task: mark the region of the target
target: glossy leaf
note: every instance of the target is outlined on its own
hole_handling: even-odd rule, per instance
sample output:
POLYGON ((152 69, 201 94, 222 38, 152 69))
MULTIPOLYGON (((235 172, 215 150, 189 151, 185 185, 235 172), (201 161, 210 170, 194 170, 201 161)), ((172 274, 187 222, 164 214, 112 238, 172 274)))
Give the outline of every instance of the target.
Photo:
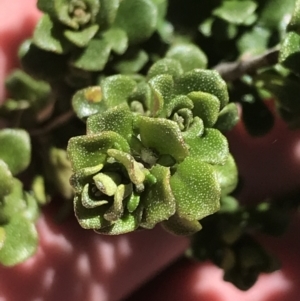
POLYGON ((298 34, 294 32, 289 32, 285 38, 281 46, 279 60, 280 64, 281 63, 287 68, 291 70, 297 74, 300 75, 300 34, 298 34))
POLYGON ((127 50, 128 46, 128 38, 124 30, 123 30, 119 28, 110 28, 110 29, 103 33, 103 36, 106 40, 110 46, 113 51, 120 55, 121 55, 127 50))
POLYGON ((11 192, 13 188, 13 178, 11 173, 6 163, 2 160, 0 160, 0 180, 1 178, 0 185, 0 200, 11 192))
POLYGON ((127 33, 130 44, 134 44, 139 43, 147 39, 152 35, 155 30, 157 22, 157 8, 151 0, 140 0, 138 1, 134 0, 123 0, 120 4, 114 24, 122 29, 127 33))
POLYGON ((219 115, 217 121, 214 126, 214 127, 222 132, 226 132, 230 130, 236 125, 239 120, 238 110, 236 104, 234 103, 230 103, 224 107, 219 113, 219 115))
POLYGON ((119 106, 111 108, 103 113, 97 114, 90 117, 87 121, 87 135, 99 133, 105 131, 112 131, 117 133, 127 140, 129 140, 133 132, 133 116, 126 104, 124 104, 119 106))
POLYGON ((104 164, 107 158, 107 150, 109 149, 116 148, 124 151, 129 153, 129 145, 123 137, 116 133, 109 131, 96 134, 85 136, 72 137, 69 141, 67 150, 69 158, 71 162, 73 170, 76 171, 85 168, 96 166, 100 164, 104 164))
POLYGON ((92 115, 100 112, 104 112, 107 107, 107 106, 103 100, 103 97, 101 87, 97 86, 92 86, 94 87, 90 87, 77 91, 72 98, 72 106, 74 111, 79 118, 83 120, 92 115))
POLYGON ((109 44, 105 40, 101 39, 97 39, 95 38, 90 41, 87 46, 83 50, 76 52, 71 62, 74 67, 88 71, 101 71, 104 69, 107 62, 109 58, 111 48, 109 44))
POLYGON ((166 74, 167 75, 174 76, 178 76, 182 74, 183 73, 183 69, 179 61, 175 59, 171 58, 163 58, 154 63, 150 68, 148 72, 147 77, 150 79, 158 75, 166 74))
POLYGON ((70 49, 70 45, 62 33, 63 28, 52 20, 49 15, 45 14, 41 18, 36 27, 33 36, 33 40, 34 44, 42 49, 59 54, 65 53, 70 49))
POLYGON ((28 134, 25 130, 17 129, 4 129, 0 131, 0 146, 1 144, 0 153, 0 158, 6 163, 10 170, 13 175, 15 175, 21 172, 27 168, 30 162, 31 158, 31 146, 30 139, 28 134))
POLYGON ((214 15, 230 23, 237 24, 243 24, 247 18, 253 14, 257 7, 257 4, 253 1, 237 1, 233 0, 231 1, 225 0, 220 7, 216 8, 213 12, 213 16, 214 15))
POLYGON ((165 220, 169 219, 169 217, 175 213, 176 206, 175 199, 172 193, 170 185, 170 172, 169 168, 157 165, 151 169, 151 173, 156 179, 156 183, 147 188, 144 194, 142 200, 144 209, 143 212, 143 216, 141 226, 145 228, 152 228, 158 223, 165 220))
POLYGON ((215 169, 217 173, 218 181, 220 185, 223 197, 224 196, 230 194, 236 187, 237 186, 238 178, 238 172, 234 159, 230 154, 225 164, 223 166, 219 165, 215 166, 215 169))
POLYGON ((176 235, 189 236, 194 234, 202 229, 202 227, 198 220, 194 220, 192 221, 178 216, 177 214, 176 214, 172 216, 167 220, 162 222, 162 225, 164 229, 171 233, 176 235))
POLYGON ((138 127, 140 135, 140 138, 144 146, 153 149, 158 152, 159 155, 163 155, 168 154, 175 158, 176 161, 180 162, 184 160, 189 154, 188 147, 184 141, 180 130, 178 126, 175 122, 166 119, 160 118, 152 118, 141 116, 138 122, 138 127))
POLYGON ((204 132, 201 137, 185 138, 186 141, 190 148, 190 155, 197 157, 202 161, 206 162, 210 164, 216 164, 221 165, 225 164, 229 154, 228 143, 226 137, 221 134, 217 129, 206 128, 204 132))
POLYGON ((102 79, 101 85, 103 96, 103 98, 108 107, 112 107, 116 106, 120 104, 127 103, 131 94, 133 93, 136 87, 136 83, 133 79, 128 76, 124 75, 115 75, 107 77, 103 81, 102 79))
POLYGON ((215 213, 219 208, 219 203, 221 190, 217 178, 217 176, 212 166, 202 161, 196 157, 187 157, 182 163, 178 165, 176 172, 171 178, 170 183, 177 205, 177 209, 176 211, 179 217, 192 221, 199 220, 208 215, 215 213))
POLYGON ((193 102, 194 107, 193 107, 192 111, 194 116, 196 116, 200 117, 203 121, 205 127, 212 127, 215 123, 217 120, 220 108, 220 103, 218 98, 211 94, 203 92, 192 92, 188 94, 188 96, 193 102))
POLYGON ((34 224, 26 218, 19 215, 15 215, 9 222, 9 223, 3 226, 5 233, 5 239, 3 247, 0 250, 0 262, 5 266, 12 266, 22 262, 33 255, 35 252, 37 247, 38 235, 36 230, 34 224))
POLYGON ((95 35, 97 32, 99 28, 100 27, 96 24, 95 24, 85 28, 80 31, 66 30, 64 32, 64 36, 72 43, 79 47, 85 47, 95 35))
POLYGON ((166 57, 174 59, 180 62, 180 64, 184 72, 190 71, 197 68, 203 69, 206 68, 207 64, 207 58, 203 51, 195 45, 193 44, 179 44, 170 48, 166 54, 166 57))
POLYGON ((185 73, 177 79, 175 81, 175 88, 176 94, 189 94, 190 92, 199 91, 209 93, 215 95, 219 99, 220 103, 220 107, 223 108, 228 102, 229 99, 226 82, 221 78, 218 72, 211 70, 196 69, 185 73))

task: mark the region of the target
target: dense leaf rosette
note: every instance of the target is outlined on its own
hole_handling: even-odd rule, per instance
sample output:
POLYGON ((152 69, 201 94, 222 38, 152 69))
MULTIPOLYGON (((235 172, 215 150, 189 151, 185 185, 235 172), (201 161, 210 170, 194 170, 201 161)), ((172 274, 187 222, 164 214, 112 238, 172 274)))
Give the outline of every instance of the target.
POLYGON ((163 222, 166 229, 177 234, 191 234, 201 228, 198 220, 218 210, 221 190, 217 171, 214 166, 225 164, 229 155, 227 142, 223 135, 216 129, 197 131, 197 120, 191 131, 183 133, 178 122, 166 118, 145 116, 131 111, 127 101, 87 118, 87 135, 70 138, 68 146, 68 152, 73 170, 71 183, 75 190, 74 206, 77 219, 83 228, 93 229, 98 232, 113 235, 132 231, 140 227, 145 228, 152 228, 158 223, 163 222))

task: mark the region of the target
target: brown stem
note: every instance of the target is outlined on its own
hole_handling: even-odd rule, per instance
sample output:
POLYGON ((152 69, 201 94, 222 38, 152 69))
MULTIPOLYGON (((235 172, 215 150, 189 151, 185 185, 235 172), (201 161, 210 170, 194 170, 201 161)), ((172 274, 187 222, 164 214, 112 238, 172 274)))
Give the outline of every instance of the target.
POLYGON ((233 81, 238 79, 242 76, 246 74, 250 74, 254 72, 260 68, 271 66, 278 63, 279 48, 274 48, 269 50, 265 53, 261 55, 234 62, 226 63, 222 63, 214 67, 213 69, 219 72, 222 77, 225 81, 233 81))
POLYGON ((36 136, 43 135, 57 128, 65 123, 75 116, 74 112, 71 109, 63 114, 57 117, 45 126, 39 129, 36 129, 29 132, 31 136, 36 136))

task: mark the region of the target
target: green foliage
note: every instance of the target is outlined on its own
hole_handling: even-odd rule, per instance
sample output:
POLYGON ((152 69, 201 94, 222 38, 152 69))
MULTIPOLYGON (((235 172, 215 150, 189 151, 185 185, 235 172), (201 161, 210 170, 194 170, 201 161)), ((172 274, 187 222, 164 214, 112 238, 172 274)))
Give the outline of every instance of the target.
POLYGON ((210 259, 224 270, 224 279, 233 283, 241 289, 248 289, 256 280, 260 272, 269 272, 277 268, 274 261, 248 233, 258 229, 273 235, 280 233, 286 225, 287 209, 265 203, 253 208, 244 208, 231 196, 238 183, 238 172, 224 133, 232 129, 240 118, 235 102, 240 103, 242 120, 249 134, 262 136, 272 128, 275 118, 264 102, 271 97, 275 99, 277 111, 290 127, 300 127, 299 93, 300 0, 253 0, 187 1, 184 5, 179 1, 154 0, 38 0, 37 6, 44 13, 37 25, 31 38, 21 45, 19 55, 24 72, 16 69, 5 81, 10 98, 0 106, 0 115, 7 129, 0 130, 0 262, 5 265, 13 265, 23 261, 36 251, 37 235, 34 224, 38 216, 38 204, 43 205, 58 194, 63 200, 59 214, 61 218, 71 212, 72 198, 76 217, 82 227, 102 234, 115 235, 131 232, 141 228, 150 229, 159 224, 169 232, 179 235, 195 235, 190 254, 199 259, 210 259), (22 184, 16 177, 24 178, 31 192, 24 192, 22 184))

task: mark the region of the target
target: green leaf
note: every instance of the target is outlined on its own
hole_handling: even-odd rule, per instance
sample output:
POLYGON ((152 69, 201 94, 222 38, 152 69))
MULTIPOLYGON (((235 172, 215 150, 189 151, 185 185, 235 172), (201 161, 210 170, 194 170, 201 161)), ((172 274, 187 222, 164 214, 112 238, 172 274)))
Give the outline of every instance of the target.
POLYGON ((176 206, 175 199, 172 193, 170 185, 170 172, 169 168, 157 165, 152 168, 150 172, 156 179, 156 183, 152 185, 147 187, 145 192, 142 197, 142 203, 144 208, 143 212, 143 216, 141 224, 142 227, 150 229, 154 227, 158 223, 164 220, 170 219, 168 218, 175 213, 176 206))
POLYGON ((131 52, 127 52, 126 54, 122 56, 121 60, 117 61, 114 65, 114 70, 119 73, 126 74, 131 74, 138 73, 145 65, 148 61, 149 58, 147 52, 141 49, 136 50, 138 49, 132 50, 131 52))
POLYGON ((98 13, 96 22, 100 25, 101 30, 106 29, 112 25, 115 19, 121 0, 100 0, 100 6, 101 6, 99 14, 98 13))
POLYGON ((2 200, 0 204, 0 222, 5 224, 9 222, 11 218, 17 215, 21 215, 29 220, 34 221, 38 218, 39 210, 36 200, 29 194, 24 192, 22 183, 18 179, 14 178, 13 181, 13 188, 10 194, 6 195, 2 200))
POLYGON ((246 55, 257 55, 263 53, 267 48, 269 39, 272 33, 270 30, 259 26, 254 26, 251 30, 246 32, 238 39, 237 44, 240 53, 246 55))
POLYGON ((121 74, 117 75, 110 76, 101 81, 101 85, 103 96, 103 98, 108 107, 112 107, 116 106, 120 104, 127 103, 131 94, 133 93, 136 88, 136 83, 131 77, 124 75, 119 75, 121 74))
POLYGON ((90 41, 86 47, 82 50, 77 51, 72 59, 71 64, 75 67, 88 71, 102 71, 105 67, 110 55, 111 48, 107 41, 102 39, 97 39, 95 38, 90 41))
POLYGON ((129 213, 129 212, 125 214, 112 225, 110 226, 101 228, 96 230, 97 233, 109 235, 118 235, 128 233, 133 231, 137 229, 139 226, 141 218, 141 210, 137 209, 133 213, 129 213))
POLYGON ((74 209, 76 217, 81 227, 85 229, 99 229, 111 225, 111 222, 107 221, 104 217, 105 213, 108 209, 110 205, 108 204, 96 207, 91 209, 89 208, 84 207, 82 204, 81 193, 80 195, 76 195, 74 199, 74 209))
POLYGON ((90 23, 93 23, 96 16, 99 11, 100 7, 99 0, 83 0, 79 1, 61 0, 51 0, 55 2, 54 3, 55 12, 55 16, 63 24, 76 30, 90 23))
POLYGON ((219 208, 219 203, 221 190, 214 168, 210 165, 200 160, 200 158, 194 157, 187 157, 182 163, 178 165, 176 172, 172 176, 170 182, 173 194, 177 204, 177 209, 176 211, 179 217, 192 221, 199 220, 208 215, 215 213, 219 208))
POLYGON ((182 66, 181 66, 180 62, 175 59, 169 58, 163 58, 154 63, 149 70, 147 76, 150 79, 158 75, 166 74, 167 75, 174 76, 178 76, 182 74, 183 72, 182 66))
POLYGON ((219 73, 213 70, 208 70, 196 69, 185 73, 177 79, 175 81, 175 94, 189 94, 190 92, 199 91, 209 93, 215 95, 219 100, 222 109, 228 102, 229 98, 226 84, 219 74, 219 73))
POLYGON ((167 74, 162 74, 154 77, 149 80, 149 85, 151 88, 153 96, 151 100, 150 109, 151 109, 151 113, 154 117, 155 116, 159 115, 164 106, 164 103, 168 103, 172 97, 174 92, 174 84, 172 76, 167 74))
POLYGON ((217 173, 218 181, 220 185, 222 194, 222 196, 229 194, 236 188, 238 180, 238 172, 234 159, 231 154, 230 154, 225 164, 222 166, 218 165, 214 167, 217 173))
POLYGON ((60 54, 67 53, 70 49, 70 44, 63 35, 62 30, 63 32, 63 27, 56 23, 51 19, 49 15, 45 14, 41 18, 36 27, 33 36, 33 40, 34 44, 44 50, 60 54))
POLYGON ((107 150, 110 149, 116 148, 126 152, 130 151, 129 145, 123 137, 116 133, 111 131, 108 131, 97 134, 85 135, 83 136, 73 137, 69 140, 67 149, 68 155, 72 165, 73 170, 77 171, 84 168, 96 166, 100 164, 104 164, 107 158, 107 150))
POLYGON ((184 218, 180 217, 176 214, 172 216, 167 220, 162 222, 162 225, 164 229, 173 234, 178 235, 187 236, 192 235, 201 230, 202 228, 201 224, 196 220, 191 221, 184 218))
POLYGON ((161 155, 170 155, 175 158, 176 161, 181 162, 188 156, 189 152, 187 144, 184 141, 180 130, 177 124, 173 121, 162 118, 152 118, 148 117, 140 116, 137 126, 139 130, 141 140, 144 146, 155 150, 161 155))
POLYGON ((220 111, 217 122, 215 123, 214 127, 222 132, 226 132, 230 130, 236 125, 239 120, 239 118, 237 106, 235 103, 230 103, 227 105, 220 111))
POLYGON ((0 263, 6 266, 11 266, 15 265, 24 261, 35 253, 37 248, 38 236, 37 232, 33 223, 26 218, 19 215, 15 215, 9 222, 9 223, 3 226, 5 233, 5 239, 3 247, 0 250, 0 263))
POLYGON ((78 117, 79 118, 83 120, 90 116, 100 112, 104 112, 106 110, 107 106, 103 100, 103 97, 101 87, 97 86, 92 86, 94 87, 90 87, 77 91, 74 95, 72 99, 72 106, 74 111, 78 117))
POLYGON ((28 134, 25 130, 17 129, 4 129, 0 131, 0 146, 1 144, 0 153, 0 157, 8 166, 12 174, 15 175, 21 172, 27 168, 30 162, 31 158, 31 148, 30 139, 28 134))
POLYGON ((181 65, 184 72, 190 71, 193 69, 199 68, 202 69, 206 68, 207 64, 207 58, 203 51, 195 45, 193 44, 179 44, 171 47, 166 54, 166 57, 174 59, 180 62, 181 65))
POLYGON ((117 133, 127 140, 129 140, 133 132, 133 115, 126 104, 121 105, 108 110, 103 113, 97 114, 89 117, 87 121, 87 135, 99 133, 105 131, 112 131, 117 133))
POLYGON ((102 34, 104 38, 110 46, 113 51, 120 55, 124 54, 128 47, 128 38, 124 30, 117 28, 111 28, 102 34))
POLYGON ((70 200, 74 194, 73 189, 70 184, 69 180, 72 174, 71 164, 68 159, 66 150, 53 147, 49 151, 49 166, 47 166, 47 173, 50 179, 49 179, 54 186, 55 190, 59 192, 65 199, 70 200))
POLYGON ((85 47, 95 35, 97 32, 99 28, 100 27, 96 24, 92 25, 79 31, 67 30, 66 29, 63 33, 66 38, 67 39, 72 43, 79 47, 85 47))
POLYGON ((221 134, 218 130, 210 128, 206 128, 202 136, 200 137, 187 138, 185 139, 190 148, 189 147, 190 156, 198 157, 202 161, 212 164, 223 165, 227 160, 229 154, 228 143, 226 137, 221 134))
POLYGON ((294 9, 291 20, 290 21, 287 27, 287 31, 293 31, 299 34, 300 34, 300 1, 298 0, 296 0, 295 6, 294 9))
POLYGON ((297 74, 300 75, 300 34, 298 34, 294 32, 289 32, 286 37, 285 37, 281 46, 279 57, 279 62, 285 66, 287 68, 291 70, 297 74))
POLYGON ((146 40, 152 35, 156 28, 157 20, 157 8, 151 0, 138 0, 140 1, 132 0, 123 0, 120 4, 114 24, 116 26, 122 29, 127 33, 130 44, 136 44, 146 40))
POLYGON ((194 106, 192 110, 194 116, 196 116, 200 117, 203 121, 205 127, 212 127, 215 123, 217 120, 220 108, 220 104, 219 99, 215 96, 211 94, 203 92, 197 92, 199 91, 195 92, 192 92, 187 95, 193 102, 194 106))
POLYGON ((225 0, 220 7, 217 8, 213 10, 213 15, 218 17, 230 23, 237 24, 243 24, 247 18, 251 16, 257 8, 257 4, 253 1, 236 1, 232 0, 232 1, 225 0))
POLYGON ((13 187, 13 178, 11 173, 7 165, 4 161, 0 159, 0 180, 1 178, 0 185, 0 199, 1 201, 3 197, 7 195, 12 191, 13 187))
POLYGON ((37 109, 43 107, 48 101, 50 94, 51 89, 49 84, 43 81, 37 80, 33 78, 22 70, 15 70, 6 78, 5 83, 6 87, 10 93, 10 97, 17 100, 24 100, 29 101, 30 105, 37 109))

